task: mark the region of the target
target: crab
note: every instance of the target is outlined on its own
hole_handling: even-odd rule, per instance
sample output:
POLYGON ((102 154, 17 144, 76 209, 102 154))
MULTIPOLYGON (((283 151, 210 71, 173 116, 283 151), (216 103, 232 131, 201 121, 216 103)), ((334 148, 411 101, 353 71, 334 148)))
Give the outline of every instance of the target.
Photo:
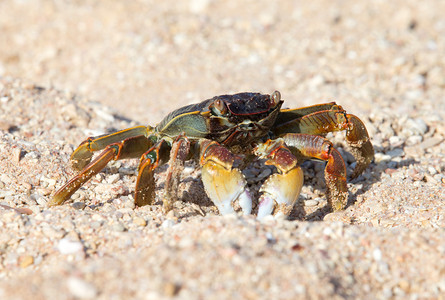
POLYGON ((268 215, 288 216, 296 203, 303 185, 303 172, 300 165, 307 160, 320 160, 326 163, 324 175, 326 184, 326 196, 329 209, 335 212, 345 209, 348 199, 346 166, 342 157, 331 141, 325 138, 326 134, 335 131, 346 131, 346 141, 356 161, 356 165, 351 177, 355 178, 365 170, 374 158, 374 150, 364 123, 356 116, 348 113, 339 105, 333 102, 294 109, 282 109, 283 101, 279 92, 275 91, 271 95, 250 92, 217 96, 199 103, 185 106, 170 113, 155 127, 139 126, 106 135, 86 138, 71 155, 74 168, 81 171, 59 189, 49 203, 50 207, 62 204, 87 181, 101 170, 112 160, 140 158, 134 199, 137 206, 154 204, 155 197, 155 187, 154 170, 161 165, 169 163, 165 186, 166 195, 162 201, 166 211, 170 210, 177 197, 177 191, 185 161, 195 158, 201 166, 201 176, 204 188, 209 198, 223 215, 237 213, 252 214, 252 196, 242 172, 245 162, 257 157, 274 167, 275 172, 265 180, 259 191, 257 218, 261 219, 268 215), (103 151, 92 161, 93 151, 103 151))

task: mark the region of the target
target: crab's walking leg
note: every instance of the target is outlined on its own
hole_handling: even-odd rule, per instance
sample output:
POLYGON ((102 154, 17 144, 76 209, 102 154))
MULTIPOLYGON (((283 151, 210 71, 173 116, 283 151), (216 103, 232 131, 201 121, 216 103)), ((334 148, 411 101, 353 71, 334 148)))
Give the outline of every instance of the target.
POLYGON ((354 178, 361 174, 374 159, 374 150, 365 126, 359 118, 352 114, 348 114, 339 106, 334 103, 310 107, 301 109, 285 111, 283 121, 279 121, 274 130, 274 133, 279 136, 291 132, 315 135, 323 135, 330 132, 346 130, 346 140, 357 163, 355 168, 351 177, 354 178), (310 109, 314 110, 318 107, 325 110, 330 104, 331 106, 329 110, 316 111, 306 115, 302 114, 310 109), (292 119, 292 114, 297 117, 292 119), (300 110, 303 112, 299 113, 300 110))
POLYGON ((340 154, 333 146, 329 140, 319 136, 303 134, 287 134, 283 136, 284 143, 295 153, 297 157, 309 158, 322 160, 327 162, 325 169, 325 179, 327 187, 327 197, 328 203, 334 211, 342 210, 347 205, 348 193, 346 181, 346 169, 345 164, 340 154))
POLYGON ((137 136, 141 136, 143 135, 147 136, 151 133, 153 128, 149 126, 138 126, 131 128, 127 129, 110 134, 94 137, 89 137, 78 146, 74 151, 71 156, 72 165, 76 170, 80 170, 84 168, 91 160, 93 152, 104 149, 109 145, 120 142, 126 139, 137 136))
POLYGON ((262 194, 259 200, 259 206, 257 218, 260 219, 273 213, 276 216, 288 216, 292 210, 302 189, 304 176, 302 171, 298 164, 297 159, 285 145, 282 139, 277 140, 268 140, 267 142, 260 144, 255 148, 255 152, 259 157, 263 157, 267 159, 266 164, 273 165, 277 168, 278 173, 272 175, 265 181, 260 190, 262 194))
POLYGON ((167 172, 167 176, 165 186, 166 195, 163 201, 164 207, 164 211, 167 212, 171 210, 174 202, 177 200, 178 194, 178 190, 180 181, 180 177, 184 169, 184 163, 188 156, 190 151, 190 142, 185 135, 179 135, 176 139, 172 146, 170 153, 169 167, 167 172))
POLYGON ((150 141, 143 135, 138 136, 134 136, 123 140, 123 141, 109 145, 105 149, 100 155, 87 165, 83 169, 81 172, 70 180, 56 192, 53 198, 49 201, 48 205, 51 206, 60 205, 68 199, 87 181, 93 176, 99 172, 112 160, 138 157, 149 147, 150 141))
POLYGON ((234 206, 239 205, 245 215, 251 214, 252 204, 251 196, 246 186, 247 183, 240 170, 233 166, 236 156, 223 146, 215 142, 207 140, 200 141, 200 163, 202 167, 202 180, 208 196, 217 207, 222 215, 234 213, 234 206))
POLYGON ((367 167, 371 163, 374 158, 374 149, 372 145, 367 131, 365 126, 361 120, 357 117, 355 115, 347 114, 346 117, 348 121, 348 127, 346 137, 348 144, 351 148, 351 152, 356 160, 357 163, 355 168, 351 177, 354 178, 358 177, 367 167))
POLYGON ((155 188, 154 171, 158 166, 163 164, 167 162, 169 153, 170 147, 166 141, 161 139, 157 144, 152 147, 142 155, 139 166, 138 175, 135 192, 135 205, 142 206, 152 204, 155 198, 155 188))

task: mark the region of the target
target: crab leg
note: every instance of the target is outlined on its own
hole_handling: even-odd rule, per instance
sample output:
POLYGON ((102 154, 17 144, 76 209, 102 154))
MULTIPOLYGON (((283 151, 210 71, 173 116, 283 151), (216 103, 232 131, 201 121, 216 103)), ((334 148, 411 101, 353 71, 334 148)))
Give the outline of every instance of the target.
POLYGON ((148 127, 142 126, 135 127, 123 130, 110 134, 103 135, 95 137, 89 137, 78 146, 71 155, 72 165, 76 170, 80 170, 84 168, 91 160, 93 152, 104 149, 110 144, 117 143, 129 138, 142 135, 147 136, 151 133, 153 128, 149 126, 148 127))
POLYGON ((104 151, 91 162, 83 168, 81 172, 70 180, 56 192, 53 198, 49 201, 48 205, 51 206, 60 205, 68 199, 86 182, 93 176, 98 173, 112 160, 138 157, 149 147, 150 142, 144 135, 140 135, 127 138, 120 142, 112 144, 107 146, 104 151))
POLYGON ((302 189, 304 176, 302 171, 298 164, 297 159, 285 145, 281 138, 276 140, 269 140, 263 144, 259 144, 255 149, 255 153, 261 157, 267 158, 266 164, 275 166, 279 172, 270 176, 261 187, 260 191, 262 194, 259 200, 259 206, 257 218, 261 219, 267 215, 273 214, 276 216, 288 216, 292 210, 302 189))
POLYGON ((356 116, 351 114, 347 114, 346 117, 348 121, 349 126, 347 130, 346 137, 348 144, 351 148, 351 153, 355 158, 357 163, 355 168, 351 177, 354 178, 358 177, 367 167, 371 163, 374 158, 374 149, 372 145, 367 131, 365 126, 361 120, 356 116))
POLYGON ((325 179, 327 187, 327 197, 328 203, 334 211, 338 211, 344 209, 347 203, 348 193, 346 182, 346 169, 345 164, 340 154, 329 140, 319 136, 303 134, 287 134, 282 137, 285 143, 297 157, 319 159, 327 162, 325 169, 325 179))
POLYGON ((180 176, 184 169, 184 163, 188 156, 190 151, 190 142, 185 135, 179 135, 176 139, 172 146, 170 153, 169 168, 167 172, 167 176, 165 186, 166 196, 163 201, 164 207, 164 211, 167 212, 171 210, 174 202, 177 200, 178 190, 180 180, 180 176))
POLYGON ((245 215, 250 214, 252 207, 251 195, 246 187, 247 182, 239 169, 235 168, 233 165, 237 157, 223 146, 213 141, 205 140, 200 142, 200 163, 202 167, 202 180, 207 194, 212 201, 217 207, 220 213, 223 215, 234 213, 234 206, 239 206, 245 215))
POLYGON ((135 205, 142 206, 152 204, 155 198, 155 188, 154 171, 158 166, 163 164, 167 162, 170 148, 168 144, 165 140, 161 139, 157 144, 152 147, 141 156, 138 173, 135 192, 135 205))
MULTIPOLYGON (((312 113, 295 119, 291 119, 291 112, 296 116, 300 116, 299 110, 291 111, 285 111, 284 117, 273 131, 279 136, 286 133, 291 132, 315 135, 323 135, 330 132, 346 130, 346 140, 357 163, 355 168, 351 177, 354 178, 361 174, 373 160, 374 156, 374 150, 367 131, 362 121, 354 115, 348 114, 338 105, 332 104, 331 110, 316 111, 312 113)), ((320 108, 326 108, 326 105, 319 105, 320 108)), ((308 107, 313 110, 319 106, 308 107)))

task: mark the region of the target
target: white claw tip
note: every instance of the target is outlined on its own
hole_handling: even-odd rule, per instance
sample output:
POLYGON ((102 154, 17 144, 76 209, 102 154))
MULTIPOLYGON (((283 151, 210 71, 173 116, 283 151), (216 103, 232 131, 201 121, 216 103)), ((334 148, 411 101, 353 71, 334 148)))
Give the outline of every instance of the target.
POLYGON ((264 217, 272 214, 275 204, 274 199, 269 195, 265 193, 263 193, 263 194, 260 198, 259 202, 259 206, 257 218, 259 220, 263 219, 264 217))

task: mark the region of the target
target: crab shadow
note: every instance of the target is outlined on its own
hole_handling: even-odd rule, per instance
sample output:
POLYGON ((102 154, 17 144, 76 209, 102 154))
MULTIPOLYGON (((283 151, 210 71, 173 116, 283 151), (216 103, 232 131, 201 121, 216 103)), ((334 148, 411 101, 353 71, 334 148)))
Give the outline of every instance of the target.
MULTIPOLYGON (((369 167, 360 175, 354 179, 348 178, 349 192, 348 202, 345 209, 355 204, 359 198, 363 195, 376 183, 381 182, 383 173, 390 173, 398 169, 420 163, 412 158, 399 161, 393 160, 376 163, 376 162, 371 163, 369 167), (354 189, 357 191, 352 192, 354 189)), ((199 174, 197 177, 191 177, 183 178, 181 183, 183 186, 182 191, 178 196, 178 200, 183 204, 191 204, 200 208, 188 210, 181 214, 181 218, 196 216, 204 216, 208 214, 217 213, 214 203, 210 200, 205 191, 203 183, 199 174)), ((333 211, 328 205, 316 208, 308 212, 305 208, 303 199, 300 196, 288 218, 289 221, 300 220, 313 222, 322 221, 325 216, 333 211)), ((253 196, 253 205, 252 214, 256 214, 259 195, 259 191, 252 191, 253 196)), ((316 188, 322 191, 325 191, 324 179, 322 183, 317 183, 316 188)), ((303 163, 302 167, 305 173, 311 173, 308 166, 303 163)), ((160 183, 156 189, 164 189, 164 183, 160 183)), ((348 165, 348 171, 352 170, 354 166, 348 165)), ((307 185, 313 183, 314 180, 308 180, 307 185)), ((168 167, 164 166, 160 167, 165 171, 168 167)))
MULTIPOLYGON (((398 169, 418 164, 419 162, 411 158, 409 158, 404 160, 398 161, 393 160, 376 163, 374 162, 369 166, 367 170, 356 178, 352 179, 348 176, 347 184, 351 184, 354 186, 361 185, 356 192, 349 191, 349 195, 347 204, 345 208, 346 209, 355 204, 358 198, 363 195, 376 183, 381 182, 383 173, 390 173, 398 169)), ((308 214, 305 213, 303 202, 299 200, 289 217, 289 220, 321 221, 328 214, 332 212, 332 210, 328 205, 318 208, 314 211, 308 214)))

